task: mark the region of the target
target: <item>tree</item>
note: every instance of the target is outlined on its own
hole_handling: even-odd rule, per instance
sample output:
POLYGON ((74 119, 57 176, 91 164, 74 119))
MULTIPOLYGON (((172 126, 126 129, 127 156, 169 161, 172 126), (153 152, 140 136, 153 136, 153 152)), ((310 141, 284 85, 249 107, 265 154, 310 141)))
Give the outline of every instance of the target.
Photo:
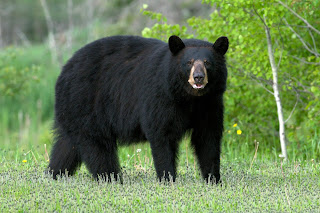
POLYGON ((54 35, 54 26, 47 4, 46 0, 40 0, 44 13, 47 25, 48 31, 49 47, 51 51, 52 63, 56 62, 58 58, 56 41, 54 35))

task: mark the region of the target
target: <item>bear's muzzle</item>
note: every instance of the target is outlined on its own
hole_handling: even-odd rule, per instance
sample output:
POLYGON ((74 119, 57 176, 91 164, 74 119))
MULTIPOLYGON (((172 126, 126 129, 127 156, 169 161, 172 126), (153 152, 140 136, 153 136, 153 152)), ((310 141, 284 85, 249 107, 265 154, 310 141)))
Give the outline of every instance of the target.
POLYGON ((206 85, 208 82, 207 71, 204 65, 204 62, 200 60, 196 60, 193 64, 192 69, 191 67, 188 83, 195 89, 203 89, 206 85))

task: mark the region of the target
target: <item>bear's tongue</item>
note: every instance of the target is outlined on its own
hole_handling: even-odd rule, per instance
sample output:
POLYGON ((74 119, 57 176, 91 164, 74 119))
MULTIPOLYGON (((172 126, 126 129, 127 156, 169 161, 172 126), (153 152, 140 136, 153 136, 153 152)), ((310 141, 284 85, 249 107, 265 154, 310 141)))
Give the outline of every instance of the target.
POLYGON ((204 86, 201 84, 194 84, 193 87, 195 89, 202 89, 204 86))

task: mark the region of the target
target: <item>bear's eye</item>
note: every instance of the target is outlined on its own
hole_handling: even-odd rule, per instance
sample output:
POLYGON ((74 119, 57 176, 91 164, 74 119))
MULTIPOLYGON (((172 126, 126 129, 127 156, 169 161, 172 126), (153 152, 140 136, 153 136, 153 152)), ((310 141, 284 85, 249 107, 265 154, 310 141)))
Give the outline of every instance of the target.
POLYGON ((187 65, 191 66, 193 63, 193 61, 191 60, 187 62, 187 65))
POLYGON ((205 60, 204 59, 204 63, 207 67, 208 66, 211 64, 209 61, 205 60))

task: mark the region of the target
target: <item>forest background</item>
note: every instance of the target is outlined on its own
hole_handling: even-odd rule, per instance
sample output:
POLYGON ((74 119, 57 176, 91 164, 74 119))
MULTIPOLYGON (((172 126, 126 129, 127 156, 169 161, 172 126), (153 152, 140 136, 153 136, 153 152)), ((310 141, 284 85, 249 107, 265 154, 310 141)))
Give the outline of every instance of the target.
POLYGON ((127 34, 158 38, 165 41, 172 33, 185 38, 195 38, 213 41, 220 36, 229 36, 230 48, 227 55, 229 72, 228 89, 225 95, 225 128, 222 152, 222 157, 230 159, 252 157, 259 143, 259 158, 278 159, 281 152, 278 115, 273 88, 273 77, 268 54, 268 42, 265 31, 267 25, 271 36, 272 51, 278 70, 278 84, 286 130, 285 136, 289 160, 320 160, 320 146, 319 128, 320 120, 320 43, 319 27, 320 23, 320 1, 287 1, 282 4, 277 1, 261 1, 254 3, 242 0, 230 2, 222 1, 207 1, 201 2, 193 0, 160 1, 116 0, 104 1, 100 0, 58 1, 1 0, 0 14, 0 154, 7 159, 23 160, 27 152, 31 151, 41 158, 47 155, 53 143, 52 127, 54 110, 54 85, 63 65, 77 49, 92 41, 105 36, 127 34))

